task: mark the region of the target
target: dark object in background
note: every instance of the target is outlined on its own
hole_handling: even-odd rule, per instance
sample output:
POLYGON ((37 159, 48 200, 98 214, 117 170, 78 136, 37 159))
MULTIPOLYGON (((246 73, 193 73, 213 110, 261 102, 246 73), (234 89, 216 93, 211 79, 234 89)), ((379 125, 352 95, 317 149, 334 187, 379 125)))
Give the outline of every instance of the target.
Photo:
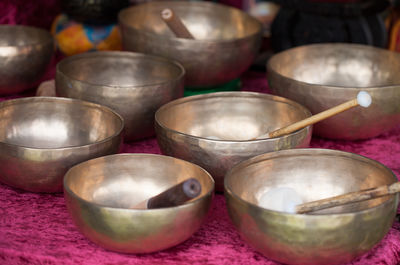
POLYGON ((118 12, 129 5, 129 0, 61 0, 61 7, 63 11, 70 17, 75 20, 82 23, 98 25, 103 24, 108 24, 115 23, 117 19, 118 12))
POLYGON ((313 43, 335 42, 356 43, 376 46, 377 47, 386 47, 387 43, 387 33, 383 18, 381 13, 390 6, 389 0, 361 0, 349 2, 341 2, 317 1, 306 0, 302 1, 292 0, 274 0, 274 2, 282 6, 281 7, 271 26, 271 44, 274 51, 277 52, 297 46, 313 43))

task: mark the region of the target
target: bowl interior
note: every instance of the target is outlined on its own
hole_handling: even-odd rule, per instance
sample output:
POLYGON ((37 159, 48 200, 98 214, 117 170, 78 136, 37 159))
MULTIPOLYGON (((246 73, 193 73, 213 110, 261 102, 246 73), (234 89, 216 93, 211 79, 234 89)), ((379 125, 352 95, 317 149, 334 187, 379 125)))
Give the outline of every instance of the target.
POLYGON ((226 6, 213 3, 177 1, 175 2, 161 1, 163 2, 151 2, 126 9, 120 12, 119 18, 122 23, 137 30, 170 37, 176 37, 167 26, 160 16, 161 11, 165 8, 170 8, 179 16, 188 29, 197 40, 229 40, 247 37, 257 33, 260 29, 260 24, 253 18, 238 9, 233 8, 226 6))
POLYGON ((170 157, 158 155, 135 154, 125 155, 119 155, 113 155, 91 160, 74 167, 67 173, 64 184, 70 191, 80 198, 84 200, 105 206, 116 208, 132 208, 139 203, 166 190, 171 187, 189 178, 196 178, 200 183, 202 187, 201 195, 192 200, 197 200, 213 191, 214 183, 211 177, 206 171, 199 167, 188 162, 170 157))
POLYGON ((163 126, 171 130, 194 136, 213 139, 230 140, 248 140, 297 121, 306 118, 310 115, 307 109, 294 102, 278 97, 253 93, 247 93, 240 92, 236 93, 217 93, 200 96, 195 96, 177 100, 161 108, 156 114, 156 120, 163 126))
MULTIPOLYGON (((396 179, 393 174, 386 168, 380 164, 372 160, 353 154, 337 151, 325 151, 322 149, 297 149, 281 151, 271 155, 257 157, 256 162, 248 163, 241 167, 240 165, 233 170, 229 176, 225 178, 225 185, 234 194, 246 201, 250 203, 257 204, 262 195, 272 188, 285 187, 294 189, 301 197, 304 202, 322 199, 346 193, 393 183, 396 179)), ((378 205, 389 199, 389 196, 358 203, 322 210, 315 213, 344 213, 358 211, 370 208, 378 205)))
POLYGON ((84 82, 94 85, 104 86, 127 87, 153 85, 168 82, 172 80, 176 80, 183 74, 183 70, 179 65, 160 58, 144 55, 125 52, 95 52, 76 56, 68 58, 59 63, 58 67, 58 71, 72 79, 78 80, 84 82))
POLYGON ((25 26, 5 25, 0 25, 0 47, 15 46, 21 46, 37 44, 52 40, 50 33, 44 30, 38 28, 25 26))
POLYGON ((4 101, 0 106, 0 141, 9 144, 33 148, 60 148, 85 145, 101 141, 118 133, 123 129, 123 120, 112 111, 101 106, 76 100, 69 100, 45 98, 29 98, 27 99, 4 101))
POLYGON ((367 87, 395 85, 400 83, 400 55, 386 50, 368 46, 349 44, 316 44, 291 49, 280 53, 273 57, 269 62, 270 69, 288 78, 311 84, 358 88, 367 87))

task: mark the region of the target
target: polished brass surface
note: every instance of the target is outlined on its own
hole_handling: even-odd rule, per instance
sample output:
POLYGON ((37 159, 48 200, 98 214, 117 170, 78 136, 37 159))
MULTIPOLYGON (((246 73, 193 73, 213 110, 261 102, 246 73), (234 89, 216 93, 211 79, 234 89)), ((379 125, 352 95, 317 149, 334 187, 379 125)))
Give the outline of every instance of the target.
POLYGON ((119 22, 121 29, 124 49, 163 56, 181 62, 187 73, 184 84, 193 87, 202 87, 221 84, 236 78, 250 66, 258 52, 260 46, 262 26, 256 19, 238 9, 215 3, 200 1, 161 1, 157 2, 149 2, 124 9, 119 14, 119 22), (194 37, 194 41, 190 39, 177 38, 162 19, 159 13, 166 8, 170 8, 178 15, 194 37))
POLYGON ((115 110, 125 119, 125 140, 130 141, 152 136, 154 135, 154 112, 162 105, 183 95, 183 79, 185 71, 180 64, 159 57, 129 52, 92 52, 69 57, 58 63, 56 73, 56 90, 58 95, 73 98, 86 100, 107 106, 115 110))
POLYGON ((165 154, 186 160, 199 165, 208 171, 213 177, 216 183, 216 189, 222 192, 224 175, 235 164, 251 157, 267 152, 298 147, 308 147, 311 137, 311 126, 307 127, 287 135, 275 138, 267 139, 247 140, 310 116, 310 112, 302 106, 290 100, 283 98, 260 93, 242 92, 221 92, 188 97, 173 101, 161 107, 156 113, 156 134, 161 151, 165 154))
POLYGON ((353 44, 313 44, 287 50, 273 56, 267 63, 268 79, 271 90, 278 95, 289 98, 307 107, 314 114, 329 108, 347 100, 354 98, 361 89, 366 91, 372 96, 372 104, 367 109, 361 108, 356 108, 316 124, 313 131, 317 135, 328 138, 353 140, 374 137, 398 125, 400 121, 400 108, 398 107, 400 100, 400 54, 390 51, 369 46, 353 44))
POLYGON ((51 34, 45 30, 39 28, 19 25, 0 25, 0 95, 13 94, 21 92, 27 89, 32 88, 37 84, 44 73, 52 57, 54 50, 54 43, 51 34))
POLYGON ((62 192, 62 180, 64 175, 71 166, 89 159, 118 152, 122 138, 123 122, 122 118, 111 109, 95 104, 78 100, 47 97, 31 97, 4 101, 0 103, 0 181, 11 186, 34 192, 62 192))
POLYGON ((312 215, 293 214, 275 211, 259 207, 257 203, 261 196, 271 188, 284 187, 292 188, 306 201, 316 200, 349 192, 394 183, 398 178, 387 168, 376 161, 354 154, 340 151, 324 149, 291 149, 261 155, 240 163, 227 173, 225 180, 225 193, 229 214, 233 222, 243 239, 268 258, 287 264, 312 265, 322 264, 327 265, 346 263, 368 251, 384 237, 389 230, 396 214, 398 203, 398 195, 392 195, 364 202, 322 210, 312 215))
POLYGON ((171 157, 151 154, 119 154, 94 159, 80 164, 70 169, 64 177, 64 191, 67 207, 71 216, 80 232, 93 242, 109 250, 128 253, 145 253, 154 252, 174 246, 186 240, 199 229, 207 214, 213 197, 214 183, 210 175, 203 169, 191 163, 171 157), (132 209, 135 205, 156 195, 189 178, 196 178, 201 184, 202 190, 200 195, 183 205, 159 209, 132 209))

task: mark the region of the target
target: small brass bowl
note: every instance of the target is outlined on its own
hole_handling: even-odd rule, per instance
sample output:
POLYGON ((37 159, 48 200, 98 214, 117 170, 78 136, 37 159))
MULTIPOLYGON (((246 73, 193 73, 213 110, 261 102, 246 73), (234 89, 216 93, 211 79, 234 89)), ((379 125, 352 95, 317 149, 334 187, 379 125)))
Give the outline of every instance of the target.
POLYGON ((123 119, 117 114, 108 108, 95 104, 78 100, 46 97, 34 97, 9 100, 0 102, 0 181, 11 186, 34 192, 62 192, 62 179, 67 170, 74 165, 89 159, 118 152, 122 138, 121 133, 123 129, 123 119))
POLYGON ((211 2, 197 1, 161 1, 157 2, 149 2, 124 9, 119 13, 119 18, 124 48, 128 50, 158 55, 178 61, 183 65, 186 71, 185 85, 193 87, 204 87, 222 84, 236 78, 248 68, 256 57, 261 43, 262 27, 259 21, 238 9, 211 2), (177 38, 161 18, 161 11, 166 8, 172 9, 181 19, 195 39, 177 38))
POLYGON ((293 214, 265 209, 256 205, 262 194, 272 188, 283 187, 293 188, 306 201, 316 200, 349 192, 394 183, 397 179, 394 174, 388 168, 373 160, 354 154, 340 151, 324 149, 295 149, 280 151, 261 155, 240 163, 227 173, 225 180, 225 194, 230 217, 243 239, 268 258, 287 264, 309 265, 320 264, 329 265, 346 263, 365 253, 381 240, 389 230, 396 214, 398 202, 398 195, 393 195, 359 203, 328 209, 308 215, 293 214))
POLYGON ((42 77, 52 57, 54 50, 54 42, 52 36, 48 31, 35 27, 16 25, 0 25, 0 95, 15 94, 36 86, 42 77))
POLYGON ((157 109, 164 104, 183 95, 183 79, 185 71, 180 64, 159 57, 129 52, 102 52, 87 53, 71 56, 58 63, 56 73, 56 93, 61 96, 85 100, 107 106, 115 110, 124 118, 125 126, 124 140, 131 141, 154 135, 154 114, 157 109))
POLYGON ((84 162, 70 169, 64 177, 64 193, 68 210, 79 231, 93 242, 109 250, 127 253, 148 253, 166 249, 181 243, 190 237, 199 229, 207 214, 213 197, 214 183, 211 177, 204 169, 185 161, 165 156, 150 154, 118 154, 99 158, 84 162), (132 209, 138 204, 156 195, 188 178, 196 178, 202 186, 202 190, 199 196, 180 206, 156 209, 132 209))
POLYGON ((293 100, 305 106, 314 114, 322 111, 356 97, 359 90, 364 90, 372 95, 372 105, 367 108, 358 107, 315 124, 313 131, 316 135, 333 139, 344 139, 349 140, 364 139, 376 136, 391 129, 400 123, 400 108, 398 107, 400 100, 400 54, 379 48, 364 45, 350 44, 313 44, 287 50, 273 56, 267 63, 268 79, 271 90, 276 94, 293 100))
POLYGON ((213 177, 216 183, 216 190, 223 191, 223 178, 227 171, 237 163, 260 154, 273 151, 298 147, 308 147, 311 137, 311 127, 307 127, 290 134, 280 137, 268 139, 248 140, 310 116, 310 112, 304 107, 288 99, 259 93, 243 92, 219 92, 182 98, 171 102, 161 107, 155 114, 157 139, 161 150, 164 154, 190 161, 206 169, 213 177))

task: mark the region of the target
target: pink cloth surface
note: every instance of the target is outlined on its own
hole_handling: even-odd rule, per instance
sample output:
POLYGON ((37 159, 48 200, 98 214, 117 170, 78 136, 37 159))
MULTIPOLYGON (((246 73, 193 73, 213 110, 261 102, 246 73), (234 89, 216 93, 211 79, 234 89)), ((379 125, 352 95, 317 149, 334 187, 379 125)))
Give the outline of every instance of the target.
MULTIPOLYGON (((10 187, 0 183, 0 264, 138 264, 257 264, 278 265, 278 263, 271 261, 252 249, 247 243, 242 240, 229 219, 223 194, 217 194, 214 198, 210 212, 204 224, 193 236, 183 243, 170 249, 151 254, 141 255, 122 254, 108 251, 92 243, 79 233, 68 214, 62 194, 39 194, 27 192, 10 187)), ((311 148, 326 148, 342 150, 357 153, 379 161, 394 171, 398 177, 400 173, 400 125, 391 131, 378 137, 362 141, 335 141, 313 138, 311 144, 311 148)), ((0 5, 0 24, 25 24, 49 28, 51 22, 60 10, 57 0, 39 0, 35 1, 17 0, 1 0, 0 5)), ((400 222, 395 222, 385 238, 367 253, 349 264, 358 265, 386 264, 391 265, 400 264, 400 222)), ((244 91, 269 92, 264 74, 248 72, 242 78, 244 91)), ((154 138, 123 145, 122 153, 161 153, 154 138)), ((54 65, 61 57, 55 56, 53 62, 43 80, 54 78, 54 65)), ((34 89, 19 95, 13 95, 1 98, 3 100, 17 97, 34 95, 34 89)))
MULTIPOLYGON (((108 251, 87 240, 75 227, 67 211, 62 194, 39 194, 22 191, 0 184, 0 264, 175 264, 259 264, 276 265, 280 264, 265 258, 242 240, 229 219, 223 194, 216 194, 208 217, 203 225, 193 236, 183 243, 167 250, 145 255, 123 254, 108 251)), ((313 138, 311 144, 311 148, 329 148, 358 153, 381 162, 399 175, 400 171, 400 125, 389 132, 372 139, 360 141, 337 141, 313 138)), ((349 264, 358 265, 382 264, 393 265, 400 264, 400 224, 395 222, 385 238, 367 253, 349 264)), ((243 90, 262 92, 268 92, 267 82, 264 74, 250 72, 243 75, 243 90)), ((154 138, 123 145, 122 153, 160 153, 156 140, 154 138)))

